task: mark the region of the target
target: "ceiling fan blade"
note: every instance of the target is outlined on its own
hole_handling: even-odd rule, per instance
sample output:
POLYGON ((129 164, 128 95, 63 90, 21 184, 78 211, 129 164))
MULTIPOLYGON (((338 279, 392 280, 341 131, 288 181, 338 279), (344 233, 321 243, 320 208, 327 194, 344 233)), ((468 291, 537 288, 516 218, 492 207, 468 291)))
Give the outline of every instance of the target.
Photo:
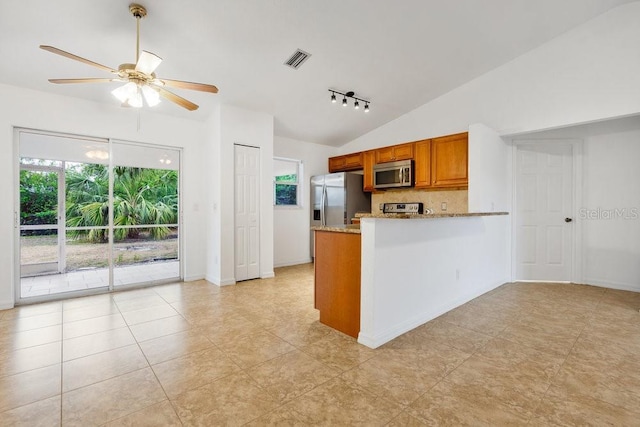
POLYGON ((49 82, 57 84, 82 83, 102 83, 115 81, 119 81, 118 79, 104 78, 76 78, 72 79, 49 79, 49 82))
POLYGON ((188 110, 193 111, 199 108, 199 106, 165 89, 158 87, 156 87, 160 95, 166 99, 175 103, 179 105, 188 110))
POLYGON ((162 58, 150 52, 146 51, 142 51, 138 59, 135 69, 136 70, 148 75, 151 75, 160 64, 162 62, 162 58))
POLYGON ((197 83, 177 80, 165 79, 157 79, 165 85, 171 87, 207 92, 212 93, 217 93, 218 89, 216 86, 207 84, 197 83))
POLYGON ((86 64, 99 68, 112 73, 117 73, 117 71, 111 68, 95 62, 89 60, 59 49, 52 46, 44 45, 40 45, 40 48, 49 52, 63 56, 86 64))

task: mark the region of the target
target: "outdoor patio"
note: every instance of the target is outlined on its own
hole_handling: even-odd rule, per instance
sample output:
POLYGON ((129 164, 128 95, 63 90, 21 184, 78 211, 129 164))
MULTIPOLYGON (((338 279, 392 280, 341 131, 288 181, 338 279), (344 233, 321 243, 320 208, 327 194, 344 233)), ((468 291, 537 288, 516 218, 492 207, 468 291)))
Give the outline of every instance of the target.
MULTIPOLYGON (((109 272, 107 268, 98 268, 96 269, 86 269, 63 274, 42 275, 22 278, 21 283, 21 298, 25 298, 99 288, 108 286, 109 280, 109 272)), ((116 287, 134 284, 166 280, 179 278, 179 261, 163 261, 161 262, 145 263, 114 268, 114 283, 116 287)))

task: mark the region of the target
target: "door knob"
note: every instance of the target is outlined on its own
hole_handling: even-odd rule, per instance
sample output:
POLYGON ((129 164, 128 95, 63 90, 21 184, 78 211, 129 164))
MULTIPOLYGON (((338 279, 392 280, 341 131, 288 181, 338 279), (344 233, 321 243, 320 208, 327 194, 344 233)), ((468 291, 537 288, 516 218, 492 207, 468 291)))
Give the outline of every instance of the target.
POLYGON ((572 222, 572 218, 567 217, 564 221, 567 223, 568 223, 572 222))

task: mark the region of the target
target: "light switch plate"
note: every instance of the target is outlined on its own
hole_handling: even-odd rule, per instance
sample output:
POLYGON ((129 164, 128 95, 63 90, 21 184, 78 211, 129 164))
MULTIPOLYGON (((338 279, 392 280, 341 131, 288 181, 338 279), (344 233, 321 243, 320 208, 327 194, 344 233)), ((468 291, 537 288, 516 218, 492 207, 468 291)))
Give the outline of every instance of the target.
POLYGON ((442 202, 441 205, 441 209, 442 211, 446 211, 447 209, 447 202, 442 202))

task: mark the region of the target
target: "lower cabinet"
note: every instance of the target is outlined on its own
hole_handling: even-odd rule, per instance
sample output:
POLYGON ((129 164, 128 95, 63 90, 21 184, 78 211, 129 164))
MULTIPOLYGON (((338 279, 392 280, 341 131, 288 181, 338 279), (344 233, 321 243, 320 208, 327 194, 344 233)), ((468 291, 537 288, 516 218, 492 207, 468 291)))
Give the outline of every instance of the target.
POLYGON ((361 261, 361 235, 356 233, 349 233, 325 231, 315 231, 315 307, 320 313, 320 322, 357 339, 360 329, 360 305, 361 275, 360 271, 361 261))

